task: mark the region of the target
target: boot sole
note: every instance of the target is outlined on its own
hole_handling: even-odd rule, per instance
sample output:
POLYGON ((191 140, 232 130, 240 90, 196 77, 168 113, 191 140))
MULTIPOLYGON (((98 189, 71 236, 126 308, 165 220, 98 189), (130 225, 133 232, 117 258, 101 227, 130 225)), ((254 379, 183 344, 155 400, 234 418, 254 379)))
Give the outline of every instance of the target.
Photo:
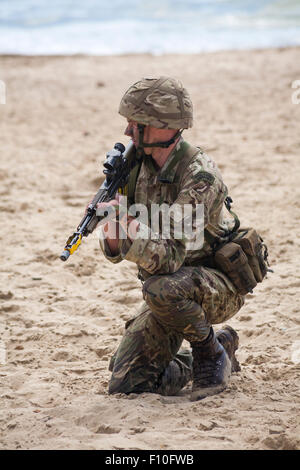
POLYGON ((224 391, 227 385, 228 384, 222 384, 215 387, 204 388, 200 390, 200 389, 193 392, 191 392, 190 399, 190 401, 198 401, 203 399, 209 396, 215 395, 224 391))

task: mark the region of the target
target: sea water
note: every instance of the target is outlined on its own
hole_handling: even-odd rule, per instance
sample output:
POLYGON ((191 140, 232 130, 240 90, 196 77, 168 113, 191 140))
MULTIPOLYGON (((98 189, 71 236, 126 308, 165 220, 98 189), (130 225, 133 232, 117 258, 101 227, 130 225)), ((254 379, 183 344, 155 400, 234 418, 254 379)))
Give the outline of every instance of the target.
POLYGON ((111 54, 144 53, 160 54, 167 53, 195 53, 205 51, 275 47, 282 47, 300 44, 300 0, 72 0, 0 0, 0 54, 91 54, 104 55, 111 54))

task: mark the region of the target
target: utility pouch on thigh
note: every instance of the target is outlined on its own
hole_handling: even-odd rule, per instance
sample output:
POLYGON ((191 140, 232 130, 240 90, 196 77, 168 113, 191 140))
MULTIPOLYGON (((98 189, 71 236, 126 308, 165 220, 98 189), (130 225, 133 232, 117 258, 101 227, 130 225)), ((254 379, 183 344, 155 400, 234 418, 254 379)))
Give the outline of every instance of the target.
POLYGON ((257 282, 262 282, 268 270, 267 262, 268 253, 267 248, 262 239, 256 231, 256 230, 252 228, 246 229, 239 229, 237 236, 233 239, 234 243, 239 244, 242 248, 248 259, 248 262, 252 270, 254 275, 257 282))
POLYGON ((248 262, 248 259, 242 248, 239 244, 232 242, 228 242, 215 252, 215 258, 214 258, 217 268, 227 275, 240 294, 245 295, 253 290, 257 283, 251 268, 248 262))

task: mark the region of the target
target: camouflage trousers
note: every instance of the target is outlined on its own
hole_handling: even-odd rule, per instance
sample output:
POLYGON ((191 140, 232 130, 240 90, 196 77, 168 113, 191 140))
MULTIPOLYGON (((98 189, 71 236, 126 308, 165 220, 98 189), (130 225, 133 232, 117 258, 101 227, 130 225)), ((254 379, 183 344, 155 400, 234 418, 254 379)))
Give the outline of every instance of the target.
POLYGON ((211 325, 225 322, 239 311, 244 303, 244 297, 236 292, 235 288, 225 275, 214 269, 203 267, 182 267, 175 273, 151 276, 143 285, 143 296, 145 301, 137 314, 126 323, 124 336, 116 352, 111 361, 110 368, 112 374, 109 384, 109 393, 132 393, 153 392, 165 395, 174 395, 192 378, 192 355, 189 349, 179 351, 184 339, 188 341, 202 341, 208 336, 211 325))

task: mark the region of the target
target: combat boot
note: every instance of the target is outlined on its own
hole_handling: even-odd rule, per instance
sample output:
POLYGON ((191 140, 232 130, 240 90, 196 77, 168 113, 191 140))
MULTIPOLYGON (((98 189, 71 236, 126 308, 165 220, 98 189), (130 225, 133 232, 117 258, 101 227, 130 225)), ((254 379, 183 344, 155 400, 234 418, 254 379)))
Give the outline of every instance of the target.
POLYGON ((168 365, 159 379, 156 387, 155 392, 166 396, 166 395, 170 396, 177 395, 180 390, 188 384, 188 382, 192 380, 192 366, 193 358, 190 350, 181 350, 176 356, 168 365))
POLYGON ((236 331, 229 325, 225 325, 222 329, 216 332, 216 336, 218 340, 222 345, 226 351, 228 355, 232 365, 231 372, 237 372, 241 370, 240 365, 235 355, 235 351, 238 349, 239 343, 239 337, 236 331))
POLYGON ((193 359, 193 384, 191 396, 191 401, 195 401, 222 392, 228 384, 231 373, 231 362, 225 349, 218 340, 212 327, 209 334, 209 335, 204 341, 198 342, 191 342, 193 359))

